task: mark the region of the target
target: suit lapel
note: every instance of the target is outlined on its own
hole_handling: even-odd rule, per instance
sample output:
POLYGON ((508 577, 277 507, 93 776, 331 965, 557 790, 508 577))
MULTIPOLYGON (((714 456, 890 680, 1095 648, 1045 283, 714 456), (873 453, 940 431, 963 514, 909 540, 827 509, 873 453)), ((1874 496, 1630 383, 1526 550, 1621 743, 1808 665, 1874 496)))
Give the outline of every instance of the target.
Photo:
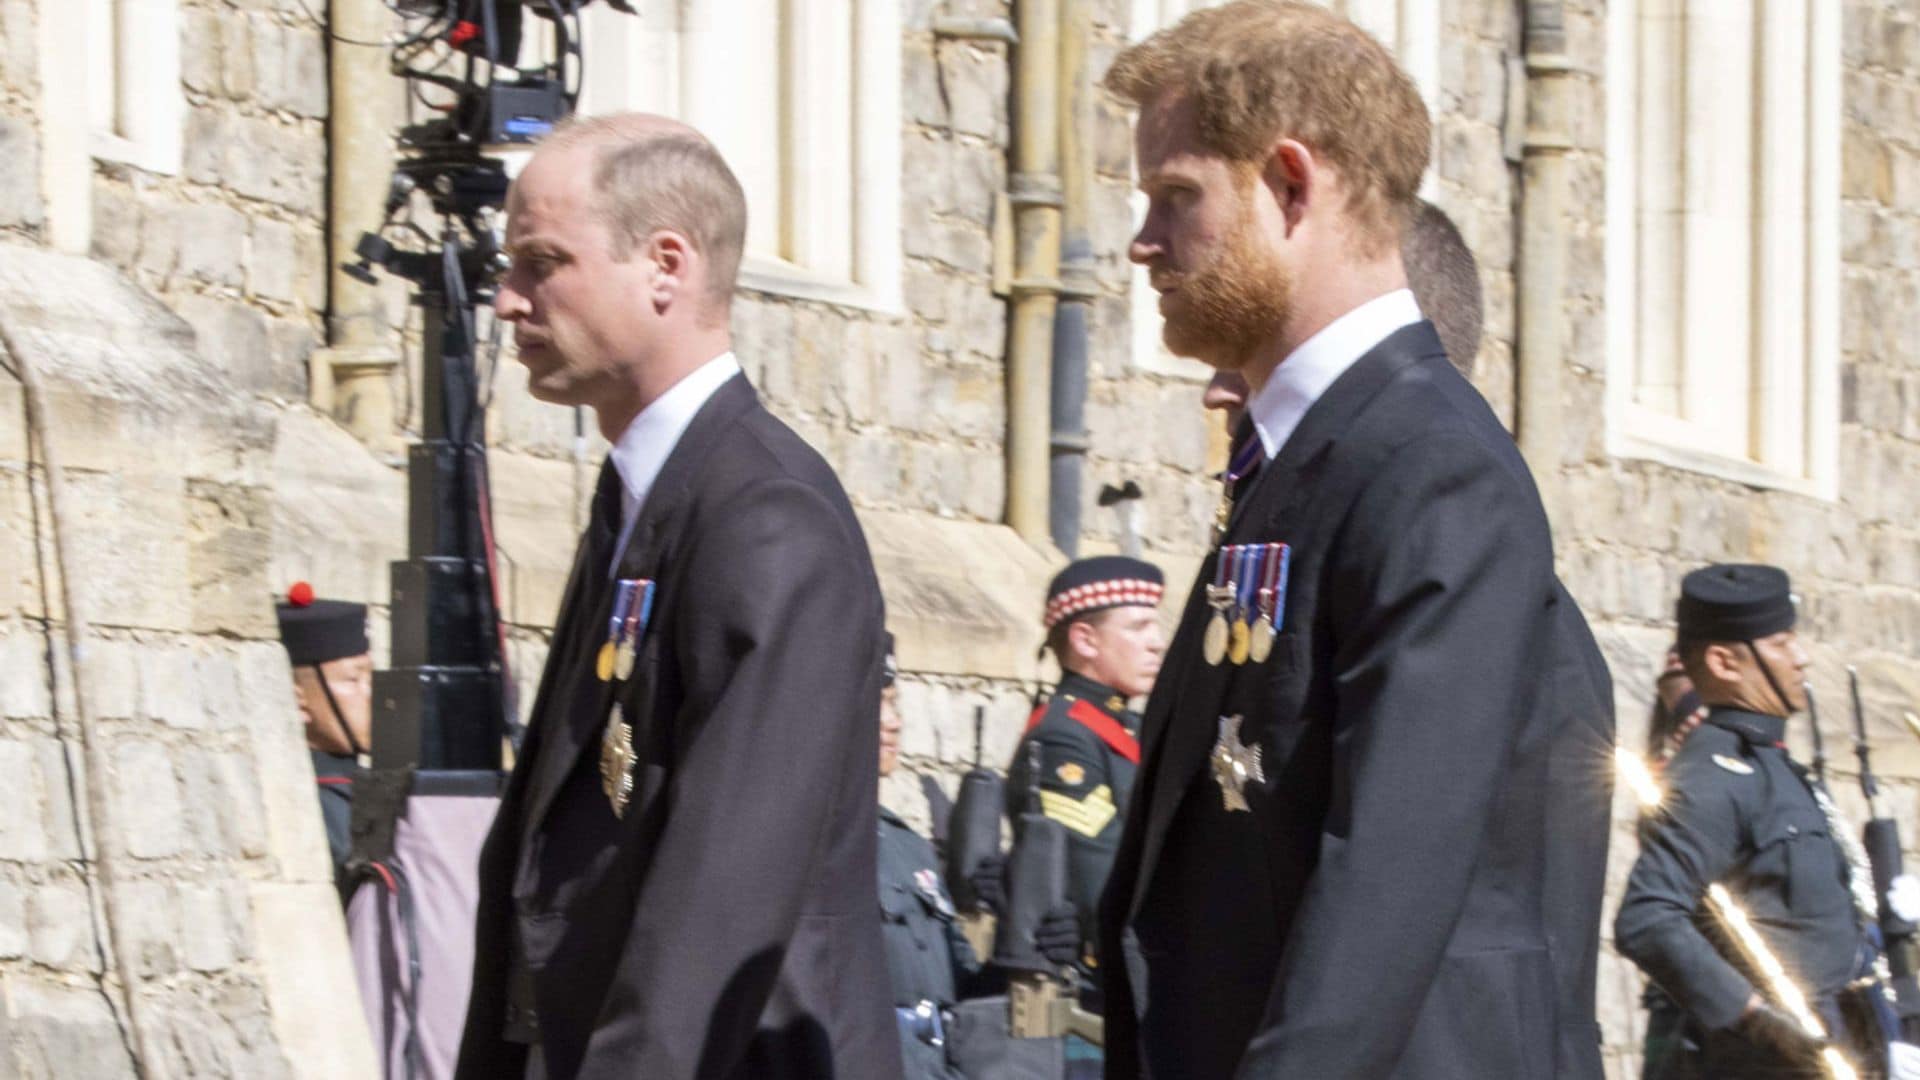
MULTIPOLYGON (((1138 910, 1169 826, 1195 774, 1207 758, 1215 738, 1218 710, 1235 669, 1231 664, 1207 665, 1200 653, 1200 639, 1211 610, 1204 601, 1204 585, 1211 582, 1218 557, 1217 549, 1204 560, 1170 653, 1167 669, 1180 674, 1179 685, 1156 688, 1145 724, 1147 758, 1145 834, 1135 882, 1130 895, 1129 919, 1138 910)), ((1310 407, 1275 459, 1265 465, 1234 508, 1224 544, 1265 541, 1287 527, 1314 497, 1337 440, 1374 397, 1409 365, 1442 351, 1430 323, 1422 321, 1395 331, 1358 360, 1310 407)))
MULTIPOLYGON (((611 580, 604 563, 576 568, 593 586, 570 599, 569 609, 581 604, 591 613, 565 666, 552 667, 548 677, 567 681, 542 690, 558 706, 541 719, 545 729, 534 765, 535 773, 526 820, 528 836, 537 831, 555 796, 602 725, 612 704, 615 683, 602 683, 592 675, 589 660, 602 640, 594 631, 610 617, 612 598, 611 580)), ((669 527, 684 506, 701 469, 724 432, 757 403, 757 396, 742 374, 724 382, 697 413, 661 467, 618 561, 617 578, 656 576, 655 618, 670 597, 665 594, 675 583, 657 580, 665 544, 674 531, 669 527)))

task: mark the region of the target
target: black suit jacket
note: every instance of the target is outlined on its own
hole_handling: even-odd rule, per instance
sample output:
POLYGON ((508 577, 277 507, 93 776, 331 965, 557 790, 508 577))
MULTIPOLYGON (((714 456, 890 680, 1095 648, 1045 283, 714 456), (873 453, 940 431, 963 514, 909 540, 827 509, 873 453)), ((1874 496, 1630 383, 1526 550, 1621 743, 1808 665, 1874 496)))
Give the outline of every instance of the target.
POLYGON ((1448 363, 1429 323, 1393 333, 1332 384, 1237 505, 1227 543, 1287 542, 1293 550, 1284 626, 1265 665, 1208 667, 1199 652, 1209 609, 1197 584, 1144 719, 1145 758, 1101 917, 1109 1077, 1435 1078, 1580 1076, 1598 1068, 1591 988, 1607 827, 1608 760, 1603 747, 1589 769, 1576 748, 1612 722, 1598 715, 1597 653, 1554 575, 1548 527, 1525 464, 1484 402, 1448 363), (1242 715, 1241 741, 1262 748, 1265 783, 1248 785, 1249 812, 1227 812, 1207 762, 1222 715, 1242 715), (1575 854, 1554 854, 1562 830, 1575 830, 1575 854), (1555 792, 1577 767, 1585 789, 1555 792))
POLYGON ((900 1065, 873 885, 876 878, 874 814, 882 604, 862 532, 830 467, 764 408, 742 376, 715 392, 685 431, 647 497, 616 576, 654 578, 657 598, 632 677, 618 687, 598 681, 592 667, 609 618, 608 540, 587 536, 576 559, 527 738, 481 858, 475 979, 457 1076, 520 1080, 526 1050, 502 1038, 510 963, 517 953, 530 971, 545 1062, 551 1077, 897 1077, 900 1065), (608 711, 617 700, 634 726, 633 794, 619 819, 601 788, 599 750, 608 711))

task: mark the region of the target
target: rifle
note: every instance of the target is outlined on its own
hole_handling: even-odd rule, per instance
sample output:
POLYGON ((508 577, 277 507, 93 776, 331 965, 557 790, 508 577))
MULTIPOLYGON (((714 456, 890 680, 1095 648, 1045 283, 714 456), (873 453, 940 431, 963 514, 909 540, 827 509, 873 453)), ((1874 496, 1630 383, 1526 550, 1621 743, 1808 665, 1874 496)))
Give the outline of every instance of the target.
POLYGON ((1894 881, 1904 873, 1898 822, 1881 816, 1877 807, 1878 783, 1871 770, 1867 730, 1857 671, 1851 664, 1847 667, 1853 716, 1855 752, 1859 762, 1861 787, 1868 805, 1870 819, 1863 829, 1863 844, 1870 864, 1877 904, 1877 916, 1890 975, 1891 990, 1903 1029, 1920 1017, 1920 945, 1915 940, 1920 927, 1893 911, 1889 899, 1894 881))
POLYGON ((946 878, 962 915, 962 928, 978 955, 986 955, 993 938, 993 915, 982 908, 980 898, 970 882, 981 865, 999 855, 1003 789, 1001 777, 983 765, 984 706, 975 706, 975 750, 973 767, 962 778, 949 821, 946 878))
POLYGON ((993 962, 1008 971, 1009 1027, 1014 1038, 1057 1038, 1072 1032, 1097 1045, 1103 1045, 1103 1020, 1079 1007, 1073 975, 1056 968, 1039 951, 1033 935, 1047 912, 1066 902, 1068 842, 1064 826, 1043 814, 1040 804, 1041 748, 1037 742, 1028 742, 1029 803, 1021 817, 1018 840, 1007 866, 1007 909, 998 938, 993 962))

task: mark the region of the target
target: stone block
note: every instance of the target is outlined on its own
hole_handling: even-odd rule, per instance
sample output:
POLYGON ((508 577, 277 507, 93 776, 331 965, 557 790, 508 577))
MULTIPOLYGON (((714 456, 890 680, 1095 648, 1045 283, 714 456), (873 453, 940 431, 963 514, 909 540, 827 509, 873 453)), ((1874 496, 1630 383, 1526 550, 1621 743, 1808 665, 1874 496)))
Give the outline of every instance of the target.
POLYGON ((166 858, 184 853, 186 842, 184 817, 174 763, 163 745, 145 740, 128 740, 112 748, 114 816, 126 852, 138 859, 166 858))
POLYGON ((292 273, 293 287, 291 297, 309 310, 320 311, 326 308, 330 269, 326 237, 318 228, 302 224, 295 227, 293 238, 292 273))
POLYGON ((0 791, 15 793, 13 803, 6 814, 0 816, 0 860, 37 861, 46 857, 47 849, 40 804, 35 795, 43 789, 36 781, 35 751, 32 743, 16 739, 0 739, 0 791))
POLYGON ((194 649, 182 644, 156 643, 132 650, 133 665, 137 669, 138 703, 138 718, 190 729, 204 726, 205 721, 203 705, 198 699, 194 649))
POLYGON ((247 887, 249 922, 257 943, 263 1002, 256 991, 253 1015, 269 1017, 271 1039, 289 1059, 299 1063, 301 1077, 355 1077, 380 1075, 361 1009, 339 1007, 339 1003, 359 1000, 337 894, 329 882, 297 885, 274 882, 251 882, 247 887), (310 1022, 314 1016, 328 1016, 325 1026, 310 1022))
POLYGON ((182 81, 189 89, 202 94, 213 94, 222 90, 221 18, 214 12, 201 9, 188 9, 182 12, 180 55, 182 81))
POLYGON ((935 58, 933 44, 926 38, 913 38, 903 44, 903 62, 902 111, 908 123, 934 128, 946 128, 948 121, 947 99, 941 76, 941 70, 935 58))
POLYGON ((8 1004, 5 1022, 10 1029, 8 1046, 23 1078, 82 1076, 93 1080, 135 1080, 137 1073, 108 1001, 97 987, 78 988, 44 981, 25 973, 8 973, 0 987, 8 1004))
POLYGON ((153 978, 171 975, 179 969, 180 963, 177 951, 181 933, 179 914, 180 899, 173 885, 163 881, 132 881, 119 884, 121 917, 125 920, 120 939, 129 951, 129 960, 136 977, 153 978))
POLYGON ((18 885, 0 879, 0 960, 16 959, 26 955, 30 942, 27 926, 25 893, 18 885))
POLYGON ((936 50, 942 87, 950 113, 951 128, 957 133, 974 136, 998 144, 1004 144, 1008 136, 1007 106, 1010 75, 1005 46, 956 41, 941 43, 936 50))
POLYGON ((260 88, 255 63, 255 20, 242 13, 224 12, 220 15, 219 48, 223 88, 227 96, 237 101, 252 98, 260 88))
POLYGON ((207 296, 189 295, 175 299, 173 306, 197 333, 200 353, 228 375, 238 387, 254 391, 269 391, 279 387, 279 374, 274 368, 266 317, 244 303, 207 296))
POLYGON ((38 634, 12 633, 0 638, 0 670, 8 671, 8 677, 0 681, 0 718, 44 718, 52 716, 52 701, 46 653, 49 642, 38 634))
POLYGON ((269 300, 290 301, 296 298, 295 284, 297 260, 293 227, 284 222, 256 217, 253 222, 246 259, 247 281, 249 292, 269 300))
POLYGON ((136 265, 140 242, 141 207, 130 188, 117 184, 96 180, 94 184, 92 228, 90 242, 92 256, 130 270, 136 265))
POLYGON ((228 144, 232 138, 235 117, 230 113, 216 106, 188 110, 183 150, 183 171, 188 179, 198 183, 218 186, 221 181, 228 144))
POLYGON ((74 798, 83 796, 85 772, 82 751, 76 740, 34 739, 37 763, 39 802, 47 858, 72 862, 83 858, 74 798))
POLYGON ((44 219, 44 207, 40 197, 39 156, 38 140, 32 124, 24 119, 7 116, 0 118, 0 226, 38 227, 44 219))
POLYGON ((230 968, 240 959, 242 930, 229 893, 234 886, 215 884, 183 885, 178 891, 181 959, 188 968, 201 972, 219 972, 230 968))
POLYGON ((314 28, 303 27, 287 32, 285 43, 284 107, 303 117, 311 119, 326 119, 329 105, 329 72, 325 40, 314 28))
POLYGON ((37 40, 34 7, 28 0, 4 0, 0 5, 0 85, 25 89, 38 86, 38 77, 36 48, 37 40))
POLYGON ((29 938, 29 954, 36 963, 58 970, 98 971, 100 967, 92 923, 92 909, 85 885, 75 880, 64 877, 29 887, 26 906, 26 925, 29 938))

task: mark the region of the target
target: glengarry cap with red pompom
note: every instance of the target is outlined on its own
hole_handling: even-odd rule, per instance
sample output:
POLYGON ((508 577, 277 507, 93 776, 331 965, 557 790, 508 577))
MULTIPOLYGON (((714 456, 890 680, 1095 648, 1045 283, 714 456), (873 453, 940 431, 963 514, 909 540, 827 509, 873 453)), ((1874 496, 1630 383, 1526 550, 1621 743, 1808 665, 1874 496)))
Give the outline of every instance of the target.
POLYGON ((366 630, 366 605, 351 602, 317 599, 311 584, 301 581, 289 588, 285 601, 276 606, 281 638, 294 665, 313 665, 370 652, 370 645, 366 630))
POLYGON ((1164 591, 1164 575, 1157 566, 1142 560, 1124 556, 1095 556, 1075 561, 1060 571, 1049 585, 1043 621, 1049 630, 1061 622, 1109 608, 1134 605, 1158 607, 1164 591))

